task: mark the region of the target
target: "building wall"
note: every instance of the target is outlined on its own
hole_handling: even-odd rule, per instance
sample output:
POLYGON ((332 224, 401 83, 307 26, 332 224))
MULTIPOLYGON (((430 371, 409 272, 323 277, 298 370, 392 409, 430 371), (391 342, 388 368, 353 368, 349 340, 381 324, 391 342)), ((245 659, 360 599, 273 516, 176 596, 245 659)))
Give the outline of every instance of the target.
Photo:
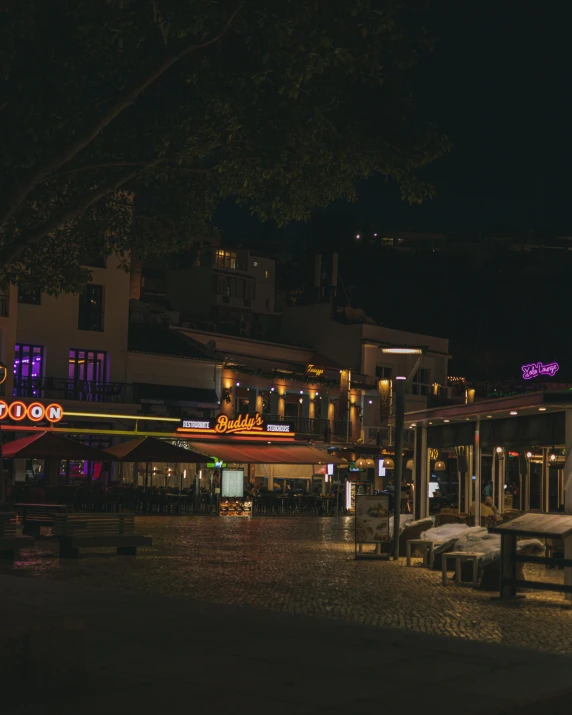
MULTIPOLYGON (((79 295, 63 294, 57 297, 42 294, 41 305, 17 304, 16 342, 44 346, 44 376, 68 378, 69 350, 73 348, 107 352, 108 380, 112 382, 126 382, 126 374, 130 279, 129 274, 118 268, 120 262, 114 257, 109 257, 106 268, 93 268, 91 283, 104 286, 104 331, 78 330, 79 295)), ((13 349, 9 362, 13 364, 14 354, 13 349)))
POLYGON ((343 324, 333 320, 331 316, 331 307, 329 303, 322 303, 305 306, 288 307, 284 310, 282 324, 282 341, 309 348, 318 352, 342 367, 361 372, 362 368, 361 332, 362 325, 357 324, 343 324))
POLYGON ((210 316, 214 300, 214 272, 212 268, 207 266, 197 267, 170 271, 168 276, 167 297, 173 309, 179 311, 189 311, 198 316, 202 316, 206 319, 210 316))
POLYGON ((220 400, 221 366, 213 362, 140 353, 130 352, 127 358, 127 381, 131 383, 144 383, 209 389, 216 390, 220 400))
POLYGON ((5 307, 7 314, 6 316, 0 316, 0 360, 7 368, 7 376, 6 380, 1 387, 4 395, 11 395, 13 388, 13 373, 12 368, 14 357, 14 347, 16 340, 18 310, 17 295, 18 295, 16 287, 12 285, 4 292, 5 307))
POLYGON ((256 285, 255 300, 253 301, 252 308, 253 312, 262 314, 275 312, 275 261, 264 257, 249 256, 248 273, 256 279, 256 285))

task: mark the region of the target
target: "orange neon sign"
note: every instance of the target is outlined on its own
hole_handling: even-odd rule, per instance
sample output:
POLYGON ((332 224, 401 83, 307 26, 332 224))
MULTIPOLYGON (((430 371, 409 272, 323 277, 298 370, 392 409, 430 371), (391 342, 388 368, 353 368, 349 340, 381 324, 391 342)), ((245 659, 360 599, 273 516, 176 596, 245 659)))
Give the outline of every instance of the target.
POLYGON ((15 421, 20 421, 27 419, 35 423, 45 420, 54 423, 61 421, 64 413, 63 407, 57 403, 53 403, 46 406, 38 402, 34 402, 27 405, 21 401, 15 401, 9 404, 3 400, 0 400, 0 421, 8 417, 15 421))
POLYGON ((215 420, 201 419, 183 419, 181 426, 176 430, 181 433, 192 434, 197 436, 212 437, 229 435, 258 437, 262 436, 276 438, 291 437, 295 436, 288 422, 271 423, 266 421, 259 412, 252 414, 242 414, 235 417, 230 417, 225 414, 219 414, 215 420))

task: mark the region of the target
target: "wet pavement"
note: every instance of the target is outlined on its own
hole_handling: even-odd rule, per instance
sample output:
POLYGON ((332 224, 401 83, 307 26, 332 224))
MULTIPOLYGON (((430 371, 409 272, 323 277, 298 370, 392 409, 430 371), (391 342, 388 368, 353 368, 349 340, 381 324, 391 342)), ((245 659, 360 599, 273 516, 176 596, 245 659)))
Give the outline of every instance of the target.
MULTIPOLYGON (((388 626, 430 634, 572 654, 572 614, 560 594, 529 592, 526 599, 508 605, 491 600, 491 594, 460 585, 442 586, 439 572, 406 567, 404 562, 354 561, 352 518, 295 518, 229 519, 210 517, 137 517, 136 530, 153 538, 153 548, 141 550, 136 558, 100 553, 82 556, 80 560, 61 560, 55 557, 55 545, 49 541, 39 542, 41 549, 22 553, 22 559, 13 565, 0 565, 0 574, 45 579, 102 589, 120 588, 158 596, 174 596, 190 603, 197 602, 253 607, 260 611, 276 611, 337 619, 372 626, 388 626)), ((536 580, 563 580, 562 572, 527 566, 524 574, 536 580)))

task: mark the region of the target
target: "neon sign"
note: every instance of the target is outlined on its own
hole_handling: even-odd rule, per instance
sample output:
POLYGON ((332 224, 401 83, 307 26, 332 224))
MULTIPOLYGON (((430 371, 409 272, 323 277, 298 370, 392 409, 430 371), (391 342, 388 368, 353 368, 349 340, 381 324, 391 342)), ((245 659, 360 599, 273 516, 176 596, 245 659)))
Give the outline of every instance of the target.
POLYGON ((306 374, 309 375, 313 375, 317 377, 319 377, 323 376, 325 372, 325 368, 317 366, 314 364, 308 364, 306 368, 306 374))
POLYGON ((8 404, 4 400, 0 400, 0 421, 8 417, 15 421, 21 421, 27 418, 31 421, 36 423, 45 420, 52 423, 59 422, 63 417, 64 412, 62 406, 56 403, 45 406, 41 403, 37 402, 26 404, 20 401, 15 401, 8 404))
POLYGON ((209 436, 242 435, 255 436, 290 437, 294 436, 289 423, 270 423, 265 421, 259 412, 252 414, 241 414, 231 418, 225 414, 219 414, 215 420, 183 420, 177 431, 181 433, 209 436))
POLYGON ((524 365, 521 368, 524 380, 528 380, 543 375, 548 375, 552 378, 559 369, 559 364, 555 362, 547 364, 543 364, 542 362, 524 365))

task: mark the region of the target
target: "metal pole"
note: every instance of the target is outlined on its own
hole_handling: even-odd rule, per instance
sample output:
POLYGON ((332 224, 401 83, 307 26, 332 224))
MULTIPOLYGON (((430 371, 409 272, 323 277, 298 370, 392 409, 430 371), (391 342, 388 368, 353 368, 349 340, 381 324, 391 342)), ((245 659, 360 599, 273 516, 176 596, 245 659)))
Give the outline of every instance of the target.
POLYGON ((351 403, 351 372, 352 371, 348 370, 348 392, 347 415, 346 438, 346 442, 349 443, 350 439, 350 435, 351 403))
POLYGON ((396 561, 399 557, 399 532, 401 501, 401 487, 403 464, 402 456, 404 431, 405 411, 405 380, 395 380, 395 453, 394 457, 395 461, 394 474, 394 534, 393 557, 396 561))
POLYGON ((481 494, 482 490, 481 475, 481 461, 480 438, 480 417, 477 417, 475 426, 474 441, 474 448, 473 452, 474 462, 475 490, 475 526, 480 526, 481 512, 481 494))

